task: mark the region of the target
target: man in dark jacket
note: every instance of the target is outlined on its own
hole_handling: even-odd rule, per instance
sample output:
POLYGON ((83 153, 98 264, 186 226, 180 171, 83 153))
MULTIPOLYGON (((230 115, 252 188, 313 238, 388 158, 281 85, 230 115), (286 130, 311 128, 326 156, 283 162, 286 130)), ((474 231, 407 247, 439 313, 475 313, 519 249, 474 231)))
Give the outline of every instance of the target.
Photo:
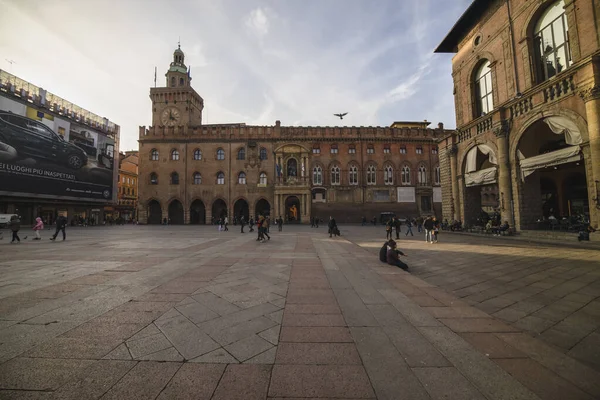
POLYGON ((50 240, 55 240, 59 232, 62 231, 63 239, 63 241, 66 240, 66 235, 65 228, 66 230, 67 221, 66 217, 63 215, 61 215, 57 218, 56 223, 56 229, 55 233, 50 240))
POLYGON ((337 237, 337 224, 335 220, 331 215, 328 224, 330 238, 332 235, 336 235, 337 237))
POLYGON ((12 239, 11 243, 15 243, 15 239, 18 243, 20 243, 20 239, 18 235, 19 229, 20 231, 21 223, 20 218, 16 215, 12 215, 14 216, 11 216, 9 225, 12 232, 12 239))
POLYGON ((423 224, 423 226, 425 230, 426 238, 426 242, 431 243, 433 243, 433 234, 434 222, 432 218, 433 217, 427 217, 427 218, 423 224))
POLYGON ((407 256, 403 252, 397 249, 395 241, 391 240, 389 243, 387 253, 387 264, 392 265, 399 267, 404 270, 408 270, 408 266, 406 264, 399 260, 399 256, 407 256))
POLYGON ((401 222, 399 218, 394 218, 395 220, 394 227, 395 229, 396 239, 400 239, 400 237, 399 235, 401 231, 401 222))

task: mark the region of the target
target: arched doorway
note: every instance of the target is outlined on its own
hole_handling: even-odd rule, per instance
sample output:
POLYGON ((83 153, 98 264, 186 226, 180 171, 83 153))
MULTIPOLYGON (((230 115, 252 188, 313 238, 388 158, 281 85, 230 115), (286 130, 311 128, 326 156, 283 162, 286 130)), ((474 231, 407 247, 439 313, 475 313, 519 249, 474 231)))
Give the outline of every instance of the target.
POLYGON ((263 199, 261 199, 256 203, 255 210, 255 217, 257 217, 260 215, 266 216, 270 216, 271 208, 270 204, 267 200, 263 199))
POLYGON ((285 217, 288 222, 295 223, 301 223, 301 212, 300 214, 301 206, 300 201, 298 197, 294 196, 290 196, 286 198, 285 205, 285 211, 286 213, 285 217))
POLYGON ((205 207, 204 203, 200 200, 195 200, 190 207, 190 224, 205 224, 205 207))
POLYGON ((486 144, 480 144, 473 147, 467 152, 464 163, 464 182, 465 186, 464 195, 464 222, 468 225, 484 226, 490 218, 499 219, 498 185, 497 182, 497 160, 494 150, 486 144))
POLYGON ((519 167, 518 197, 519 201, 519 220, 521 229, 543 229, 554 228, 558 221, 567 226, 589 218, 589 204, 584 163, 579 144, 583 143, 578 126, 568 118, 563 116, 551 116, 538 120, 528 127, 519 140, 516 150, 516 157, 519 167))
POLYGON ((184 211, 183 206, 179 200, 174 200, 169 204, 168 211, 169 224, 179 225, 184 223, 184 211))
POLYGON ((244 199, 238 199, 234 204, 234 217, 238 219, 238 220, 243 216, 245 221, 249 221, 249 207, 248 202, 244 199))
POLYGON ((217 223, 216 222, 219 218, 223 218, 227 216, 227 206, 224 200, 220 199, 218 199, 213 202, 212 209, 212 213, 213 223, 217 223))
POLYGON ((150 224, 161 224, 162 216, 162 211, 161 206, 159 202, 155 200, 153 200, 148 203, 148 212, 147 223, 150 224))

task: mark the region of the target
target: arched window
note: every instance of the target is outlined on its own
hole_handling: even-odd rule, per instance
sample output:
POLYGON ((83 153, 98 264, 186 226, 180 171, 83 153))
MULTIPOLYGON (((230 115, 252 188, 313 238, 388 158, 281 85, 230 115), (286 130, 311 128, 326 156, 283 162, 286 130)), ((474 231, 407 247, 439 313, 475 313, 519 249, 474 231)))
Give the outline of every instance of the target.
POLYGON ((321 185, 323 184, 323 180, 322 169, 320 166, 315 166, 313 169, 313 184, 316 185, 321 185))
POLYGON ((240 148, 238 151, 237 156, 237 160, 245 160, 245 148, 240 148))
POLYGON ((202 158, 202 153, 200 149, 195 149, 193 155, 193 159, 196 160, 201 160, 202 158))
POLYGON ((265 172, 261 172, 259 176, 259 184, 262 185, 267 185, 267 174, 265 172))
POLYGON ((369 185, 375 185, 376 183, 376 168, 374 165, 370 165, 367 169, 367 174, 366 178, 368 186, 369 185))
POLYGON ((371 144, 368 144, 366 150, 367 154, 373 154, 375 153, 374 148, 375 147, 371 144))
POLYGON ((356 154, 356 146, 352 144, 350 145, 349 145, 348 149, 348 153, 351 154, 356 154))
POLYGON ((220 185, 224 185, 225 183, 224 173, 222 172, 218 172, 217 175, 217 184, 220 185))
POLYGON ((175 77, 171 77, 171 87, 175 87, 176 85, 176 81, 175 77))
POLYGON ((267 160, 267 149, 263 147, 261 147, 260 150, 260 155, 259 153, 260 160, 267 160))
POLYGON ((387 185, 393 185, 393 174, 394 174, 392 166, 389 165, 384 168, 384 184, 387 185))
POLYGON ((174 185, 178 185, 179 183, 179 176, 177 172, 173 172, 172 174, 171 172, 171 184, 174 185))
POLYGON ((475 88, 476 110, 477 116, 481 116, 486 114, 493 110, 493 97, 492 78, 489 59, 481 64, 475 76, 475 88))
POLYGON ((174 161, 178 161, 179 159, 179 154, 178 150, 174 150, 176 149, 172 150, 171 155, 171 159, 174 161))
POLYGON ((246 174, 244 172, 240 172, 238 175, 238 184, 242 184, 245 185, 246 183, 246 174))
POLYGON ((441 183, 441 173, 440 168, 441 167, 437 166, 435 168, 435 184, 438 185, 441 183))
POLYGON ((158 161, 159 159, 159 153, 157 149, 152 149, 151 152, 151 160, 154 161, 158 161))
POLYGON ((319 145, 313 145, 312 153, 315 154, 320 154, 320 149, 319 145))
POLYGON ((404 185, 410 185, 411 183, 410 171, 410 167, 406 166, 405 165, 402 169, 401 178, 403 186, 404 185))
POLYGON ((195 172, 193 175, 193 183, 194 185, 198 185, 202 184, 202 178, 200 173, 199 172, 195 172))
POLYGON ((421 184, 427 184, 428 181, 427 176, 427 170, 425 166, 424 165, 420 165, 418 171, 418 183, 421 184))
POLYGON ((554 2, 542 15, 535 24, 533 41, 537 81, 540 83, 559 73, 571 65, 571 61, 570 48, 568 34, 568 25, 564 7, 564 0, 554 2))
POLYGON ((340 169, 338 166, 334 166, 331 170, 331 184, 334 185, 340 185, 340 169))
POLYGON ((184 78, 180 78, 180 80, 179 85, 182 86, 184 85, 184 78))
POLYGON ((217 151, 217 160, 224 160, 225 158, 225 153, 223 149, 219 148, 217 151))
POLYGON ((349 170, 349 184, 352 185, 358 185, 358 168, 354 165, 352 165, 349 170))
POLYGON ((150 184, 153 185, 157 185, 158 183, 158 175, 156 173, 152 172, 150 175, 150 184))

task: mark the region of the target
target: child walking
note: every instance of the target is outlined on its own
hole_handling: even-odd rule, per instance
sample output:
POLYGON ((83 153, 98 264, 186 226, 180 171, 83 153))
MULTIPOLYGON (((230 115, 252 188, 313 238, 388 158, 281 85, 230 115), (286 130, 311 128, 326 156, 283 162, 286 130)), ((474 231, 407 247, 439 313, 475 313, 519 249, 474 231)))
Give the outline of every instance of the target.
POLYGON ((35 238, 32 240, 41 240, 40 231, 44 229, 44 225, 42 219, 39 217, 36 218, 36 223, 33 227, 33 230, 35 234, 35 238))

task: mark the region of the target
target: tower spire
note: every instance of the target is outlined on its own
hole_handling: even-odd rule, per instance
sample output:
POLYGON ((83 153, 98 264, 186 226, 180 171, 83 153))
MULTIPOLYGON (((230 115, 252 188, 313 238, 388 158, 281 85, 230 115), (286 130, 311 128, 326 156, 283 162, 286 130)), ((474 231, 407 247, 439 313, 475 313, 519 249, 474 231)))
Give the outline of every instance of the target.
POLYGON ((179 35, 178 42, 178 49, 180 49, 180 37, 179 35))

